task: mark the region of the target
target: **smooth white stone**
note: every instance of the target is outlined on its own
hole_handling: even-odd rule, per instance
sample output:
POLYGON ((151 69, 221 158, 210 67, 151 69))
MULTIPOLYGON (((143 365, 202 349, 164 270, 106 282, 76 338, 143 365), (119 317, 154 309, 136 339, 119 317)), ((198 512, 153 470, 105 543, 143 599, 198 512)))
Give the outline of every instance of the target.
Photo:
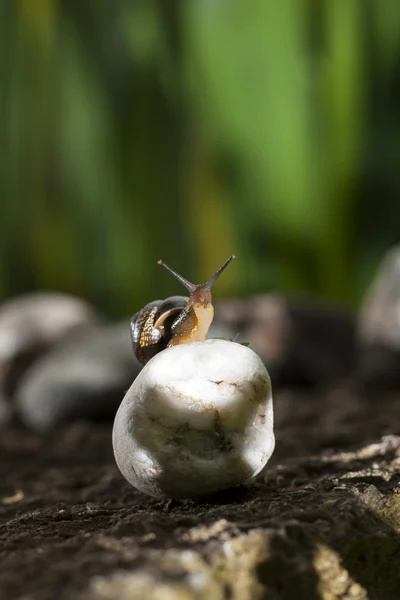
POLYGON ((126 394, 116 415, 113 432, 113 446, 117 464, 124 477, 135 487, 148 495, 180 498, 201 496, 241 484, 253 478, 264 468, 274 449, 275 441, 273 430, 273 409, 270 378, 261 358, 249 348, 230 341, 211 339, 204 342, 180 345, 167 349, 156 355, 143 369, 126 394))

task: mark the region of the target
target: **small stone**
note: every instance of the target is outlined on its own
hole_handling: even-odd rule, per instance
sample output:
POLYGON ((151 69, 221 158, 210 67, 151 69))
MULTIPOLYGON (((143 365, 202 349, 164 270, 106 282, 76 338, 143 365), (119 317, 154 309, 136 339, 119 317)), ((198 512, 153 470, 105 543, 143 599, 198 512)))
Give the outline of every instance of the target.
POLYGON ((338 308, 317 303, 310 300, 292 300, 277 296, 265 294, 246 300, 238 300, 219 302, 215 308, 215 325, 228 327, 238 342, 250 342, 250 346, 263 360, 274 382, 274 386, 296 384, 326 384, 340 377, 345 377, 353 370, 355 363, 355 325, 351 316, 338 308))
POLYGON ((399 245, 388 252, 382 261, 374 279, 367 293, 359 316, 357 334, 359 349, 359 379, 365 392, 370 392, 400 388, 400 249, 399 245))
POLYGON ((125 393, 141 369, 140 365, 134 356, 130 339, 129 322, 124 322, 113 325, 99 326, 56 347, 38 362, 26 373, 16 393, 16 404, 19 416, 25 424, 35 430, 42 431, 49 430, 63 421, 83 419, 100 419, 113 417, 125 393))
POLYGON ((144 493, 158 497, 189 498, 202 496, 240 485, 254 478, 264 468, 274 449, 273 416, 272 396, 270 378, 260 358, 250 349, 233 342, 210 339, 204 342, 178 345, 168 348, 152 358, 129 389, 116 415, 113 431, 113 444, 116 461, 121 472, 132 485, 144 493))
POLYGON ((99 322, 99 317, 91 306, 83 300, 67 295, 43 292, 29 294, 3 302, 0 306, 0 423, 8 420, 12 413, 11 400, 18 382, 22 375, 34 361, 67 335, 99 322))

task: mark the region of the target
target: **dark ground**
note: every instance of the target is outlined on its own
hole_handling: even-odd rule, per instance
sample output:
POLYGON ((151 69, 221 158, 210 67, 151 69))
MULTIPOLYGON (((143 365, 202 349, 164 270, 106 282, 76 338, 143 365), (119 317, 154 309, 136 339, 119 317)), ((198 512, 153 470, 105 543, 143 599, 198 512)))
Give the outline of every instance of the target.
POLYGON ((138 493, 123 480, 114 464, 111 447, 111 424, 74 424, 42 438, 15 426, 0 431, 0 600, 62 600, 83 599, 154 600, 286 599, 313 600, 358 599, 385 600, 400 599, 400 437, 400 406, 398 394, 362 401, 349 383, 330 391, 279 392, 275 398, 277 447, 266 471, 266 480, 247 488, 238 488, 201 501, 159 501, 138 493))

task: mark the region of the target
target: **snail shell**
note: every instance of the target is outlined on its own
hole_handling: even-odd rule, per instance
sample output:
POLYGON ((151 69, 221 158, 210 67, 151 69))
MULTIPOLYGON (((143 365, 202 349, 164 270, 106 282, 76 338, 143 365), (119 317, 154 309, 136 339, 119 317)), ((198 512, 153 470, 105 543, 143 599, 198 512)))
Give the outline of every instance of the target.
POLYGON ((130 325, 134 352, 139 361, 144 365, 156 354, 165 349, 172 336, 172 326, 177 317, 187 305, 188 299, 182 296, 173 296, 163 300, 158 300, 149 303, 132 317, 130 325))

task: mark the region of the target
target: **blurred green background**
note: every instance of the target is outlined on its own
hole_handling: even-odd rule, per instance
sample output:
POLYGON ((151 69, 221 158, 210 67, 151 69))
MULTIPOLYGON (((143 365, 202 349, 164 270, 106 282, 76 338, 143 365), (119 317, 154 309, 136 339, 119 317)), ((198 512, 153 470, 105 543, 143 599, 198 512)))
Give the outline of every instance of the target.
POLYGON ((400 8, 399 0, 159 0, 0 0, 0 70, 1 144, 0 167, 0 299, 34 289, 55 289, 81 295, 114 317, 131 314, 150 300, 182 292, 156 262, 160 257, 192 281, 204 281, 234 251, 238 258, 218 283, 215 294, 244 296, 263 291, 310 294, 356 309, 385 249, 400 239, 400 8))

